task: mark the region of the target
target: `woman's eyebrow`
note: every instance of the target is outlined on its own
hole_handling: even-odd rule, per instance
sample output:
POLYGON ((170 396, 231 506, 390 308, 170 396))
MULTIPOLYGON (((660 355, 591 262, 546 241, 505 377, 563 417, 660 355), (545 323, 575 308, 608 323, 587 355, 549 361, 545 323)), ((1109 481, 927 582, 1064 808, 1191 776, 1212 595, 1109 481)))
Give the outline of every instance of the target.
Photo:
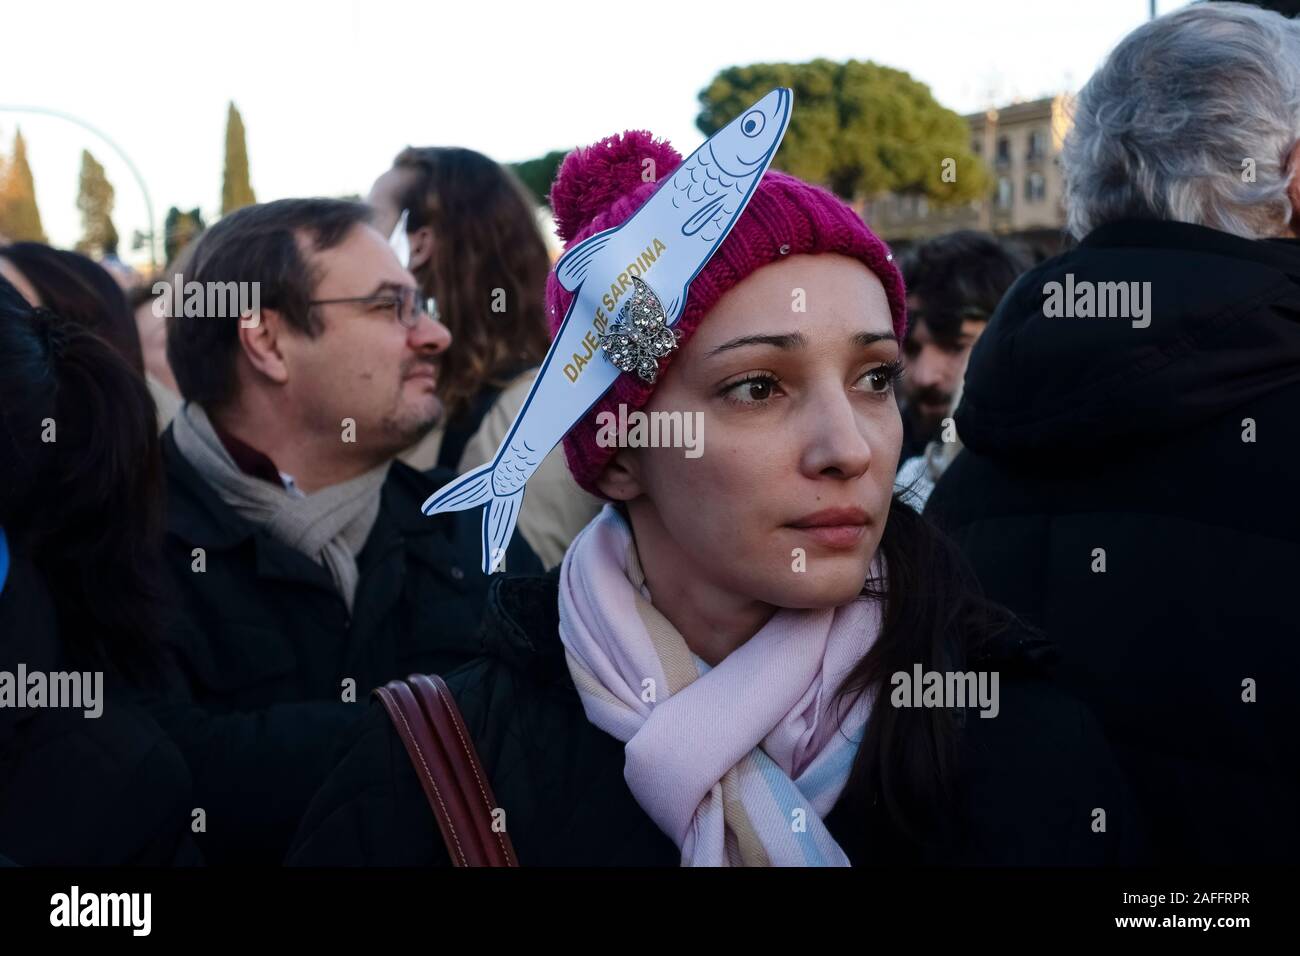
MULTIPOLYGON (((808 339, 802 332, 765 335, 759 334, 744 336, 731 340, 715 348, 706 354, 706 358, 728 350, 751 345, 768 345, 788 350, 805 347, 808 339)), ((883 341, 895 342, 893 333, 868 332, 862 331, 852 336, 853 345, 864 348, 883 341)))
POLYGON ((705 357, 710 357, 724 351, 756 344, 769 345, 788 350, 805 347, 808 339, 800 332, 765 335, 759 334, 744 336, 731 340, 711 350, 705 357))
POLYGON ((896 343, 897 341, 893 333, 865 332, 858 332, 853 337, 853 341, 855 345, 865 348, 880 342, 889 342, 896 343))

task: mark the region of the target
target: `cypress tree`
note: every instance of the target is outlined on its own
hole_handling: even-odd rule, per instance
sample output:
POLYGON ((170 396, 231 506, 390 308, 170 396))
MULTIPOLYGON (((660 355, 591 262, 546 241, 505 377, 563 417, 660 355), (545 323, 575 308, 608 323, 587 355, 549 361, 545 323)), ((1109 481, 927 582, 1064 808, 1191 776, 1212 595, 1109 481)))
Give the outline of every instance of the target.
POLYGON ((226 150, 222 194, 221 212, 223 216, 238 209, 256 203, 256 198, 250 182, 244 125, 240 114, 232 101, 228 108, 226 135, 226 150))
POLYGON ((83 237, 77 245, 77 250, 93 257, 116 254, 119 237, 111 218, 115 199, 115 190, 107 179, 103 167, 88 150, 83 150, 77 205, 82 217, 83 227, 83 237))
POLYGON ((12 155, 0 171, 0 233, 12 241, 27 241, 46 242, 35 194, 34 181, 27 158, 25 142, 19 129, 15 135, 12 155))

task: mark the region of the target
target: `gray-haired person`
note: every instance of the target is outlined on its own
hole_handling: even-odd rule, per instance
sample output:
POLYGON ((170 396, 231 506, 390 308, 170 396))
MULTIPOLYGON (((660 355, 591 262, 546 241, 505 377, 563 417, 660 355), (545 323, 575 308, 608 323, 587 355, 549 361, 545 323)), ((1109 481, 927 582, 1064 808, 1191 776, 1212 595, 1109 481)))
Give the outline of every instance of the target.
POLYGON ((1300 663, 1294 579, 1300 564, 1300 511, 1290 496, 1300 481, 1300 243, 1295 240, 1300 193, 1296 172, 1300 134, 1300 23, 1239 4, 1204 3, 1149 21, 1122 40, 1079 94, 1063 157, 1069 222, 1078 247, 1029 271, 1009 292, 973 351, 955 424, 967 448, 939 482, 926 511, 957 536, 990 595, 1045 631, 1060 647, 1059 679, 1097 712, 1142 804, 1160 863, 1294 862, 1300 850, 1300 755, 1291 707, 1300 663))

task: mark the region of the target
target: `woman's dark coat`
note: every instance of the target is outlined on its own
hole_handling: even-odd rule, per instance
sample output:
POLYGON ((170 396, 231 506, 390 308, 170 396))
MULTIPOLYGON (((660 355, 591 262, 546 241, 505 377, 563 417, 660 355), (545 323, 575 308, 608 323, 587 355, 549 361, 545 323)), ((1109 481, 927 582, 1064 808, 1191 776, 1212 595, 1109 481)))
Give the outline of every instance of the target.
MULTIPOLYGON (((476 743, 522 865, 677 866, 678 848, 640 808, 623 779, 623 744, 588 722, 568 672, 558 632, 558 569, 547 575, 500 580, 492 586, 481 658, 447 677, 476 743)), ((992 720, 969 714, 962 761, 961 814, 969 822, 939 844, 921 851, 909 845, 878 808, 844 795, 825 821, 854 864, 942 863, 1095 864, 1130 861, 1137 852, 1137 825, 1114 766, 1089 713, 1040 679, 1024 674, 1036 668, 1031 642, 1005 642, 1000 660, 984 660, 978 667, 1001 667, 1001 713, 992 720), (1093 832, 1094 807, 1107 810, 1107 832, 1093 832)), ((294 865, 450 865, 436 824, 405 751, 383 708, 373 704, 350 751, 308 809, 289 859, 294 865)))
MULTIPOLYGON (((88 718, 82 709, 0 708, 0 854, 21 866, 139 865, 189 865, 203 862, 191 834, 191 777, 181 754, 148 714, 129 700, 130 696, 111 673, 105 673, 101 716, 88 718)), ((0 669, 14 674, 20 661, 29 672, 87 671, 105 667, 73 658, 59 632, 56 611, 43 579, 30 562, 16 553, 0 598, 0 669)))

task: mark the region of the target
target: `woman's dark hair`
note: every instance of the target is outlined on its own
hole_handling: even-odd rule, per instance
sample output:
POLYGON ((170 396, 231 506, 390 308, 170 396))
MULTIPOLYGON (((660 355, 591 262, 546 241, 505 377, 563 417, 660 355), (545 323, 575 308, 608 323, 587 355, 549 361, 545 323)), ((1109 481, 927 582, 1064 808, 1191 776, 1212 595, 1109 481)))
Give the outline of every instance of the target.
POLYGON ((401 203, 408 212, 408 233, 430 225, 434 235, 432 258, 413 271, 424 293, 436 299, 440 319, 452 333, 454 346, 442 356, 439 389, 449 421, 465 410, 484 383, 502 387, 523 370, 542 363, 551 341, 543 302, 550 261, 529 195, 515 175, 481 153, 459 147, 406 148, 393 163, 416 174, 401 203))
POLYGON ((886 570, 886 581, 869 580, 862 593, 883 601, 882 627, 878 639, 845 680, 838 693, 846 703, 865 693, 874 703, 846 788, 879 805, 907 840, 918 846, 937 838, 940 830, 952 824, 960 727, 956 712, 942 707, 897 707, 890 705, 891 675, 901 672, 911 675, 917 663, 926 672, 965 671, 992 638, 1016 623, 1012 614, 985 599, 972 570, 953 542, 936 527, 895 496, 878 551, 886 570))
POLYGON ((62 640, 73 656, 113 665, 121 672, 138 677, 155 674, 162 486, 161 464, 154 406, 144 381, 111 346, 79 323, 44 309, 31 309, 12 286, 0 279, 0 522, 14 546, 30 557, 54 595, 62 640))
POLYGON ((138 374, 144 375, 143 356, 134 314, 122 289, 110 273, 83 255, 55 249, 39 243, 21 242, 0 248, 0 256, 8 260, 25 277, 40 296, 43 307, 92 331, 110 344, 138 374))

